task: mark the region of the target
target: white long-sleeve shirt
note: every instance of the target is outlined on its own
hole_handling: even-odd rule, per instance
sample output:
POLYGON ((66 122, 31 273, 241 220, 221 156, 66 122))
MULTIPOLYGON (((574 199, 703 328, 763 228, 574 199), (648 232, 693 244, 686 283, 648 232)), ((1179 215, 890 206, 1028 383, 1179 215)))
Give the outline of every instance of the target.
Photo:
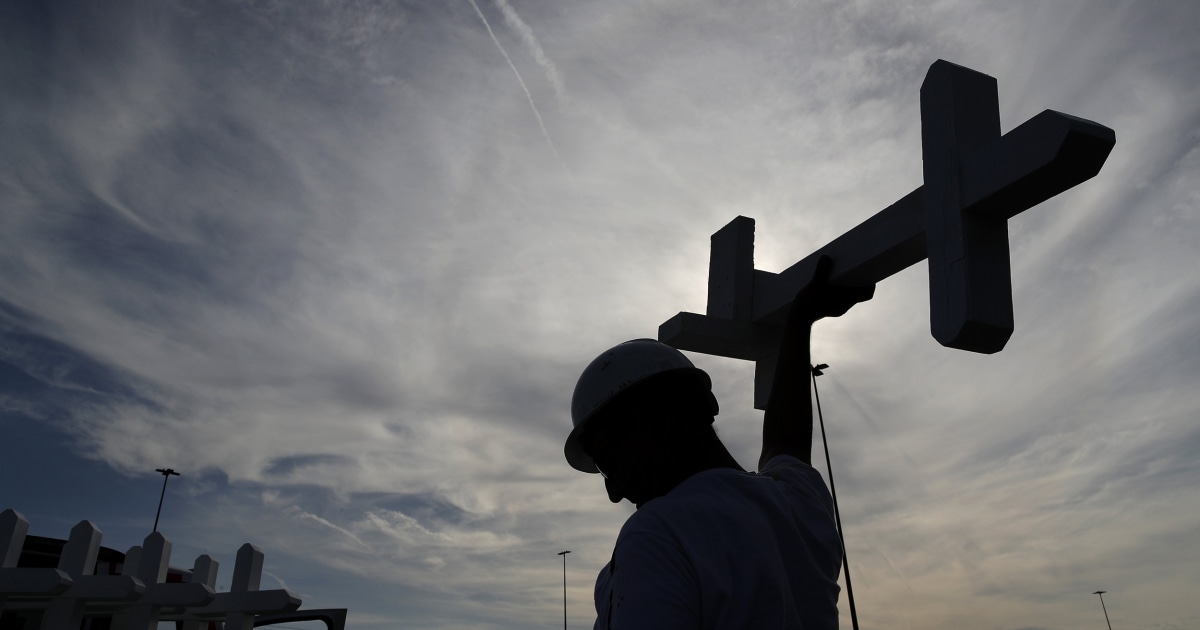
POLYGON ((647 502, 630 517, 620 531, 611 562, 600 572, 595 586, 596 629, 708 630, 775 629, 835 630, 838 626, 837 603, 842 552, 835 526, 832 498, 818 471, 792 456, 774 456, 758 474, 726 469, 713 469, 694 474, 665 495, 647 502))

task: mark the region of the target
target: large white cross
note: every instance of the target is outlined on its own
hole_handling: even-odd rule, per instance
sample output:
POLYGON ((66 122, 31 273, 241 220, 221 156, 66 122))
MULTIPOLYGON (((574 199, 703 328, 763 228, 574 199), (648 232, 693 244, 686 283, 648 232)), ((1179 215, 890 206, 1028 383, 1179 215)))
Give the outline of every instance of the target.
POLYGON ((1115 131, 1097 123, 1047 109, 1001 137, 997 85, 994 77, 941 60, 932 65, 921 88, 922 149, 924 185, 778 274, 753 269, 754 220, 739 216, 712 236, 707 314, 682 312, 659 326, 659 339, 679 349, 756 361, 755 408, 765 408, 774 372, 780 325, 797 291, 810 280, 821 255, 832 258, 831 283, 850 286, 876 283, 928 257, 932 335, 945 346, 982 353, 1001 351, 1014 330, 1007 228, 1006 220, 1097 175, 1115 143, 1115 131))

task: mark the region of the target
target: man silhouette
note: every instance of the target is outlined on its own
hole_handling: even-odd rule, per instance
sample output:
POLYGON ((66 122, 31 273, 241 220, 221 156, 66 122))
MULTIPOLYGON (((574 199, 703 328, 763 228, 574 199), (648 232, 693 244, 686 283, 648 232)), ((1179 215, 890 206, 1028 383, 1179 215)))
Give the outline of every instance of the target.
POLYGON ((674 349, 649 338, 624 342, 596 358, 579 377, 572 403, 573 428, 564 447, 568 463, 579 471, 602 474, 610 501, 629 500, 638 507, 620 531, 611 559, 596 579, 596 628, 712 629, 771 628, 837 629, 837 597, 842 552, 834 522, 832 499, 820 475, 811 466, 812 423, 809 338, 812 324, 823 317, 836 317, 873 295, 874 287, 837 287, 827 284, 830 262, 823 258, 811 282, 797 293, 782 334, 778 364, 764 418, 763 440, 758 473, 746 473, 722 443, 711 426, 719 409, 707 374, 674 349))

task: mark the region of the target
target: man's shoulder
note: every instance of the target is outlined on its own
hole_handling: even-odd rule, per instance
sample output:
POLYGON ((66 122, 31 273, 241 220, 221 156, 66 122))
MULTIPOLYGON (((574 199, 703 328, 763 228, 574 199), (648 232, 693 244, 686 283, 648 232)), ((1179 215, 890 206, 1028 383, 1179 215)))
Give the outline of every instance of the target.
POLYGON ((740 520, 748 509, 761 509, 767 504, 774 504, 781 508, 785 505, 812 504, 831 509, 832 499, 823 479, 818 471, 808 464, 790 455, 779 455, 767 462, 762 471, 756 473, 730 469, 712 469, 691 476, 666 494, 646 503, 628 519, 622 532, 666 533, 684 523, 700 521, 711 522, 719 512, 734 512, 740 520))
POLYGON ((760 471, 755 474, 780 481, 784 481, 796 479, 802 479, 810 482, 815 481, 824 486, 824 481, 820 474, 811 464, 807 463, 792 455, 782 454, 773 457, 765 463, 760 471))
POLYGON ((727 468, 716 468, 699 472, 685 479, 669 492, 646 503, 633 514, 626 524, 629 529, 649 528, 658 529, 655 524, 687 522, 691 515, 702 513, 711 515, 714 510, 721 510, 724 505, 734 509, 748 496, 764 491, 764 486, 771 486, 773 479, 760 474, 727 468))
POLYGON ((670 491, 645 503, 628 518, 621 533, 646 532, 661 532, 669 529, 674 525, 691 520, 691 515, 699 513, 710 513, 744 492, 743 486, 746 482, 755 480, 759 475, 738 470, 722 468, 702 471, 687 478, 670 491))
POLYGON ((816 470, 809 464, 792 455, 786 454, 777 454, 767 461, 758 474, 765 475, 771 471, 790 470, 796 470, 806 472, 816 470))
POLYGON ((777 455, 769 460, 758 474, 764 477, 769 478, 787 487, 792 491, 802 496, 807 500, 815 501, 832 510, 832 497, 824 479, 819 472, 811 465, 791 455, 777 455))

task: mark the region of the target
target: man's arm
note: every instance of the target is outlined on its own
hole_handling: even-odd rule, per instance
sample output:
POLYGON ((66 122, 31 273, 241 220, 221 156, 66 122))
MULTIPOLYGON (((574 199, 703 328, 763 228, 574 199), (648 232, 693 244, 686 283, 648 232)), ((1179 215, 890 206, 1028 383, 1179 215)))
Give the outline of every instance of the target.
POLYGON ((854 304, 870 299, 874 292, 874 285, 863 287, 840 287, 829 285, 827 281, 832 265, 831 259, 823 256, 819 261, 812 281, 800 290, 793 302, 783 331, 773 383, 764 416, 763 443, 759 464, 760 471, 770 459, 781 454, 791 455, 811 465, 812 423, 810 337, 812 324, 821 318, 841 316, 854 304))
POLYGON ((605 615, 603 619, 598 617, 595 628, 652 628, 656 630, 693 630, 701 627, 703 603, 700 599, 701 588, 696 579, 696 571, 679 545, 677 539, 645 531, 636 531, 619 537, 610 568, 609 593, 597 592, 597 598, 608 598, 607 607, 603 601, 597 607, 598 615, 605 615))

